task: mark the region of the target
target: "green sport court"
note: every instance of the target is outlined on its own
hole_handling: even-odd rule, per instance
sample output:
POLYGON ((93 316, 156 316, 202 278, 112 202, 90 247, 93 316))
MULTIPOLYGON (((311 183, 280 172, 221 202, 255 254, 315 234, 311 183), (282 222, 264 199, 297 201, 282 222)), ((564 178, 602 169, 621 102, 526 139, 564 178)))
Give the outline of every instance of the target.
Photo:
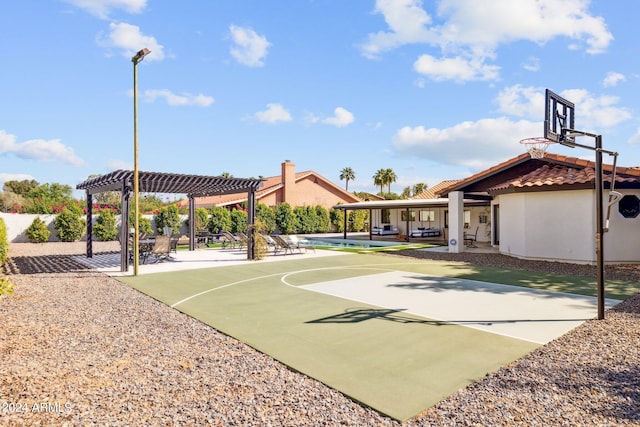
MULTIPOLYGON (((474 266, 460 263, 368 254, 345 254, 325 256, 295 255, 281 256, 277 262, 255 261, 229 265, 119 277, 122 282, 243 342, 291 367, 336 389, 353 399, 399 421, 413 417, 445 397, 524 355, 596 315, 595 278, 566 276, 474 266)), ((638 291, 637 283, 607 281, 607 307, 611 306, 638 291)))

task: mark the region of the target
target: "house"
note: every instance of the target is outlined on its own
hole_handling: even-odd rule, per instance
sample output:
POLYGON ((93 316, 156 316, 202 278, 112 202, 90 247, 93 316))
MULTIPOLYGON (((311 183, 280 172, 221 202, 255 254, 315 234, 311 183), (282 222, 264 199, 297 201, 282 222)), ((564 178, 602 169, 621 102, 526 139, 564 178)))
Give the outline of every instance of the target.
MULTIPOLYGON (((255 193, 256 201, 271 207, 285 202, 293 207, 300 206, 322 206, 328 210, 336 204, 358 202, 358 198, 319 174, 311 170, 296 173, 294 163, 287 160, 281 164, 281 175, 263 178, 263 186, 255 193)), ((202 207, 209 208, 213 206, 240 206, 248 201, 246 195, 233 194, 227 195, 200 197, 195 200, 196 207, 202 207)))
MULTIPOLYGON (((487 200, 490 206, 488 212, 490 243, 499 249, 500 253, 521 258, 591 264, 596 263, 596 218, 595 163, 587 160, 551 153, 547 153, 542 159, 532 159, 529 154, 525 153, 469 177, 441 190, 439 195, 449 199, 450 238, 448 247, 451 252, 464 252, 464 245, 459 244, 463 232, 462 217, 466 200, 487 200)), ((609 215, 607 231, 603 236, 605 263, 640 263, 640 167, 617 167, 615 175, 615 190, 623 196, 608 207, 608 197, 613 169, 612 165, 603 165, 604 203, 605 218, 609 215)), ((470 223, 471 229, 484 217, 473 215, 470 223)))

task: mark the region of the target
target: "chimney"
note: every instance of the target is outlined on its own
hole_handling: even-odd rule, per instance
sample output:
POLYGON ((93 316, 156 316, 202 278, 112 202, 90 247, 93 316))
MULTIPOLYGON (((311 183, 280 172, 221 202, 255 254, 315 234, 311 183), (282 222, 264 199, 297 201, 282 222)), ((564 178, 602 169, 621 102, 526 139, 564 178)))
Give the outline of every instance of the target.
POLYGON ((282 172, 283 194, 283 202, 288 202, 286 203, 292 204, 292 198, 294 194, 295 176, 295 164, 289 160, 285 160, 282 164, 282 172))

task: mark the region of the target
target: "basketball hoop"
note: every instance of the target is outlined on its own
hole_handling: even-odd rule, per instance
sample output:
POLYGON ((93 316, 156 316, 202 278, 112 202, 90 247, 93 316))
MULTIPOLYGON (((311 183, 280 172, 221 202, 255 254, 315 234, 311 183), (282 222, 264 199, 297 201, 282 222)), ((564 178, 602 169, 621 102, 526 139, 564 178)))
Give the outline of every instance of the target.
POLYGON ((532 159, 540 159, 544 158, 547 148, 551 144, 556 142, 543 137, 533 137, 531 138, 527 138, 520 141, 520 145, 521 144, 525 145, 529 154, 532 159))

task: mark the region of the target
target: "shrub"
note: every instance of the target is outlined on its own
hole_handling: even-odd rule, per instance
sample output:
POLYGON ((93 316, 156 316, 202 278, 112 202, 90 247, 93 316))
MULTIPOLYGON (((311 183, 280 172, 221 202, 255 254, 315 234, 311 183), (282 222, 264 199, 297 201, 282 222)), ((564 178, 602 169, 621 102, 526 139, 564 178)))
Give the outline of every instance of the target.
POLYGON ((227 231, 231 231, 232 223, 230 213, 226 208, 213 206, 209 211, 210 215, 208 223, 208 228, 211 233, 218 233, 223 230, 227 231))
POLYGON ((301 233, 312 233, 316 231, 317 225, 316 212, 314 208, 307 206, 299 206, 294 208, 293 212, 296 218, 297 222, 297 228, 296 232, 301 233))
POLYGON ((280 233, 285 234, 290 234, 295 233, 298 227, 296 217, 293 212, 290 205, 285 202, 277 205, 275 213, 275 217, 276 225, 280 233))
POLYGON ((255 223, 259 220, 263 223, 263 228, 262 232, 269 234, 273 233, 276 227, 275 213, 273 209, 259 202, 256 206, 256 218, 255 223))
POLYGON ((118 236, 118 229, 116 225, 116 218, 115 213, 111 210, 100 210, 97 217, 96 222, 93 227, 94 234, 99 240, 104 241, 110 241, 115 240, 118 236))
POLYGON ((246 211, 237 209, 232 211, 231 211, 230 215, 231 219, 231 232, 237 232, 246 233, 248 228, 248 215, 246 211))
POLYGON ((336 232, 343 232, 344 230, 344 210, 338 209, 331 209, 330 211, 330 215, 331 223, 333 226, 336 232))
POLYGON ((350 231, 358 232, 364 230, 364 226, 366 221, 368 217, 368 212, 365 210, 357 210, 349 212, 350 231))
POLYGON ((4 265, 4 263, 8 260, 9 256, 9 249, 8 245, 6 225, 3 219, 0 217, 0 265, 4 265))
POLYGON ((318 205, 315 209, 316 211, 316 232, 321 233, 325 233, 331 231, 331 225, 329 213, 323 206, 318 205))
POLYGON ((71 242, 79 240, 83 235, 86 223, 81 214, 81 210, 76 206, 76 208, 71 205, 64 208, 54 219, 54 226, 61 241, 66 242, 71 242))
POLYGON ((206 231, 208 226, 209 216, 208 211, 204 208, 196 208, 194 213, 195 219, 195 231, 198 232, 206 231))
POLYGON ((7 278, 4 278, 0 279, 0 299, 5 295, 9 295, 13 294, 13 283, 7 278))
POLYGON ((268 253, 268 244, 262 234, 267 232, 266 225, 261 219, 256 219, 252 227, 254 232, 254 259, 259 260, 263 259, 268 253))
POLYGON ((30 242, 35 243, 39 243, 48 242, 51 232, 48 228, 46 223, 38 217, 36 217, 31 224, 25 231, 26 235, 30 242))
MULTIPOLYGON (((152 235, 154 232, 152 225, 151 220, 145 217, 143 217, 141 213, 139 213, 138 220, 138 228, 140 234, 152 235)), ((130 229, 134 228, 134 222, 135 214, 134 209, 129 209, 129 227, 130 229)))
POLYGON ((179 214, 179 208, 175 205, 163 206, 165 207, 160 208, 155 218, 156 229, 158 234, 162 234, 165 227, 171 228, 170 229, 171 234, 176 234, 179 232, 182 221, 179 214))

